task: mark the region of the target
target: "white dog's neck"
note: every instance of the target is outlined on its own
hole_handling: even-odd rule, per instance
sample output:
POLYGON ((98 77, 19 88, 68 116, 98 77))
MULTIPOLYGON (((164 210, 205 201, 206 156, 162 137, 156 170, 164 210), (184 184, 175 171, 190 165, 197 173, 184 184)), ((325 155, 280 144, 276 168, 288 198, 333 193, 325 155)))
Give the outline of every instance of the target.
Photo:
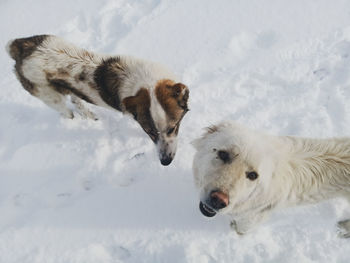
POLYGON ((304 203, 311 203, 325 199, 332 198, 337 196, 344 192, 346 188, 343 184, 349 180, 350 176, 349 163, 350 165, 350 143, 345 139, 310 139, 290 137, 278 137, 283 139, 288 145, 285 150, 284 157, 279 160, 274 178, 281 181, 275 185, 280 185, 287 203, 291 204, 304 203), (344 180, 339 180, 340 177, 348 177, 344 180), (284 171, 281 175, 278 171, 284 171))

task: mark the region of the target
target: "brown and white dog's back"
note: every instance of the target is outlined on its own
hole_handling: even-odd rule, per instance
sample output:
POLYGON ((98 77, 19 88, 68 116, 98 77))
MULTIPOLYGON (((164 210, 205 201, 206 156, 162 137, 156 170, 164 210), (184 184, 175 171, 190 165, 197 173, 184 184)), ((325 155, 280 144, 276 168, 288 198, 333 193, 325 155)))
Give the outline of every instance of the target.
POLYGON ((15 72, 23 87, 31 94, 37 97, 49 106, 69 118, 74 118, 74 113, 66 106, 66 95, 69 95, 78 112, 85 117, 96 118, 84 105, 81 100, 97 105, 131 114, 157 146, 162 165, 170 164, 176 152, 177 138, 180 123, 183 117, 188 110, 187 104, 189 92, 186 86, 176 81, 176 77, 164 67, 155 63, 125 56, 109 56, 96 54, 77 47, 56 36, 46 35, 40 35, 27 38, 17 39, 10 41, 7 46, 7 51, 16 62, 15 67, 15 72))

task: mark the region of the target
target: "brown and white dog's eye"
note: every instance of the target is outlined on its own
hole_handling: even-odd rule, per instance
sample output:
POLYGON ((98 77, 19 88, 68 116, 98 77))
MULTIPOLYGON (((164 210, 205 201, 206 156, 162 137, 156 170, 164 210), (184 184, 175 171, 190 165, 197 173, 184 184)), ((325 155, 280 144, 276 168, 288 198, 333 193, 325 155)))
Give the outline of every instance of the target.
POLYGON ((257 179, 258 177, 258 173, 257 173, 254 171, 250 172, 246 172, 246 177, 250 180, 252 181, 257 179))
POLYGON ((169 128, 167 131, 167 135, 170 135, 174 132, 175 128, 176 127, 171 127, 173 128, 169 128))

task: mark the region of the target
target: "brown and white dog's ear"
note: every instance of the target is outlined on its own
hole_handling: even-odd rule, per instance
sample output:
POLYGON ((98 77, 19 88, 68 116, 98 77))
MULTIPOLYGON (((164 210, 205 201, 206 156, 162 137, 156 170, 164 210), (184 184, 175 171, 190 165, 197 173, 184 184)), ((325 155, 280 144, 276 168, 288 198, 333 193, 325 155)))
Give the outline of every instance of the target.
POLYGON ((160 80, 156 85, 155 92, 157 99, 164 110, 168 116, 172 120, 179 121, 184 115, 188 110, 187 101, 188 103, 189 93, 188 88, 184 84, 180 83, 175 83, 171 80, 164 79, 166 80, 160 80))
POLYGON ((137 117, 137 107, 138 97, 136 96, 130 96, 132 97, 128 97, 123 100, 123 104, 125 108, 125 110, 133 115, 134 119, 138 118, 137 117))
POLYGON ((172 95, 177 101, 179 106, 185 110, 188 111, 188 107, 187 104, 189 96, 189 91, 186 85, 185 85, 181 83, 177 83, 173 85, 168 85, 167 88, 171 90, 172 95))
POLYGON ((135 96, 131 96, 126 98, 122 101, 124 107, 127 112, 131 113, 136 121, 140 124, 143 129, 150 137, 154 143, 157 143, 159 136, 150 112, 150 97, 149 93, 147 89, 141 88, 135 96))
POLYGON ((125 110, 133 115, 134 119, 138 119, 138 114, 140 110, 144 112, 150 108, 150 97, 148 91, 145 89, 140 89, 135 96, 131 96, 124 99, 123 100, 123 104, 125 108, 125 110), (140 107, 145 108, 144 110, 140 109, 140 107))

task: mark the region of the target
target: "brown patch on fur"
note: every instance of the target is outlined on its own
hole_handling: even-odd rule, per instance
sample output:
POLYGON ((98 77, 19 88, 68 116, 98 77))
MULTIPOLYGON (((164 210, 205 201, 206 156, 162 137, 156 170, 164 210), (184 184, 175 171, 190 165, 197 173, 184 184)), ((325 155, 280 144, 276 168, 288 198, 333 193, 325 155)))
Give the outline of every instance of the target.
POLYGON ((69 74, 67 70, 63 68, 58 68, 57 71, 58 75, 64 77, 65 76, 69 76, 69 74))
POLYGON ((158 100, 162 107, 166 113, 170 120, 178 121, 183 117, 184 113, 188 111, 187 101, 188 101, 189 92, 187 88, 184 84, 180 83, 174 83, 174 81, 165 79, 167 80, 161 80, 156 84, 155 91, 158 100))
POLYGON ((103 61, 97 68, 94 73, 94 79, 97 85, 97 89, 102 99, 110 106, 120 111, 122 111, 121 103, 118 92, 120 86, 122 81, 123 76, 126 74, 123 67, 120 64, 120 57, 112 57, 103 61))
POLYGON ((85 81, 87 78, 86 68, 84 65, 82 68, 82 71, 78 74, 75 75, 74 78, 76 82, 85 81))
POLYGON ((35 86, 35 85, 26 78, 24 76, 21 69, 17 68, 17 64, 15 67, 15 72, 18 79, 22 85, 24 89, 28 91, 30 94, 35 96, 36 92, 37 94, 37 90, 35 86))
POLYGON ((21 64, 23 59, 24 59, 32 54, 37 48, 48 36, 49 35, 38 35, 36 36, 32 36, 32 37, 16 39, 10 44, 9 49, 10 56, 15 60, 21 64))
POLYGON ((94 104, 94 102, 86 95, 72 86, 71 84, 64 80, 60 79, 48 79, 49 84, 58 92, 64 95, 74 94, 75 95, 81 99, 89 103, 94 104))
POLYGON ((49 82, 52 79, 68 79, 66 78, 70 77, 70 73, 64 68, 58 68, 57 71, 51 72, 52 71, 43 70, 46 76, 46 78, 49 82))
POLYGON ((12 58, 16 61, 15 68, 15 72, 18 79, 22 85, 24 89, 28 91, 31 94, 35 96, 37 90, 36 89, 34 84, 26 78, 24 77, 22 69, 22 64, 24 59, 32 54, 41 44, 49 35, 39 35, 36 36, 25 38, 16 39, 12 41, 9 46, 9 53, 12 58))
POLYGON ((77 78, 81 81, 84 81, 86 78, 86 73, 87 72, 83 71, 79 74, 79 78, 77 78))
POLYGON ((45 70, 44 69, 45 76, 46 74, 46 79, 49 81, 54 78, 54 74, 45 70))
POLYGON ((150 112, 150 106, 151 102, 150 99, 150 95, 147 89, 141 88, 135 96, 131 96, 123 99, 123 104, 126 110, 131 113, 136 121, 138 121, 141 126, 144 130, 150 137, 155 144, 159 138, 158 132, 156 128, 150 112))

